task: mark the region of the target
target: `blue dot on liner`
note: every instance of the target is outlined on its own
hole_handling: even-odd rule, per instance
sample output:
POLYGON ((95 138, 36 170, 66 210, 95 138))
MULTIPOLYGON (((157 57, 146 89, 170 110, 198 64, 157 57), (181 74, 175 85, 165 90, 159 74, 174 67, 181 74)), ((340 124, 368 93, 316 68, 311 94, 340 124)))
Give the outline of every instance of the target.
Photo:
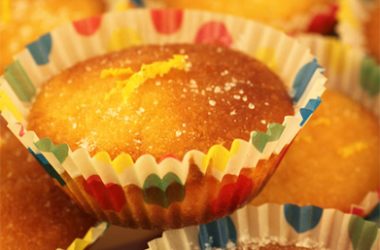
POLYGON ((300 124, 300 126, 303 126, 308 119, 314 112, 317 109, 321 102, 321 100, 319 97, 316 99, 312 99, 308 101, 307 105, 303 108, 300 109, 300 113, 302 118, 302 120, 300 124))
POLYGON ((49 58, 52 48, 52 38, 50 33, 46 33, 48 34, 43 35, 37 40, 27 45, 27 48, 32 56, 37 65, 44 65, 48 63, 49 62, 49 58))
POLYGON ((293 85, 293 89, 292 98, 294 103, 296 103, 299 101, 307 87, 315 72, 318 68, 321 68, 316 59, 314 58, 312 61, 304 65, 298 72, 294 81, 293 85))
POLYGON ((140 7, 144 7, 145 5, 143 0, 130 0, 135 6, 140 7))
POLYGON ((223 249, 227 247, 228 242, 237 243, 237 236, 236 229, 230 217, 224 217, 224 218, 211 222, 207 224, 200 225, 200 228, 198 237, 200 248, 204 250, 212 248, 223 248, 223 249))
POLYGON ((323 209, 318 207, 312 206, 308 206, 300 207, 296 205, 291 204, 288 204, 284 205, 284 212, 286 220, 297 233, 303 233, 313 229, 314 228, 319 224, 321 218, 323 213, 323 209))
POLYGON ((55 179, 63 186, 66 184, 64 180, 62 178, 55 170, 48 161, 42 154, 35 154, 29 147, 28 150, 33 156, 40 164, 49 175, 55 179))

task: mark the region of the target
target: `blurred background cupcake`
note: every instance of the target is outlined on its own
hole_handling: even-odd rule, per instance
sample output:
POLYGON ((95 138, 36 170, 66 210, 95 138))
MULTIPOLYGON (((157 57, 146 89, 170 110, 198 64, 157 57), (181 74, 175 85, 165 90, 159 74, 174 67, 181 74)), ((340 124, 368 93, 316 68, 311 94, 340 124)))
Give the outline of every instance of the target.
POLYGON ((328 89, 323 96, 321 105, 303 131, 298 135, 280 164, 279 168, 258 197, 254 199, 252 203, 257 205, 269 202, 278 203, 293 203, 301 205, 314 205, 326 208, 335 208, 347 212, 352 212, 363 216, 371 211, 378 203, 378 192, 380 185, 380 162, 379 115, 380 69, 376 64, 369 63, 366 54, 363 50, 346 45, 334 38, 326 38, 319 36, 304 36, 299 37, 300 41, 309 47, 326 69, 326 74, 329 79, 327 85, 328 89))
POLYGON ((82 0, 78 1, 74 0, 61 1, 51 0, 3 0, 1 4, 0 17, 0 30, 2 46, 0 48, 0 74, 3 71, 5 66, 11 62, 13 56, 20 51, 29 43, 36 39, 41 35, 49 31, 53 28, 70 20, 74 20, 101 14, 106 11, 106 3, 102 0, 82 0))

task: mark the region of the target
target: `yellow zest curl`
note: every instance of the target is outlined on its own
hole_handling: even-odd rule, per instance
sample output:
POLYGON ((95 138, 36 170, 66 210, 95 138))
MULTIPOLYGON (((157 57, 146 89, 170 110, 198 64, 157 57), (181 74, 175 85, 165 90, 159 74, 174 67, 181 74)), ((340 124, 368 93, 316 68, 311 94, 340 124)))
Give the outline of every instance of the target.
POLYGON ((184 55, 174 55, 172 58, 165 61, 160 61, 154 62, 150 64, 146 64, 142 65, 140 70, 132 75, 128 79, 121 81, 117 81, 116 87, 111 90, 106 96, 106 101, 112 95, 120 91, 125 102, 131 94, 137 89, 145 82, 150 79, 154 79, 158 76, 162 77, 164 75, 168 73, 173 69, 186 70, 189 66, 188 61, 187 63, 188 56, 184 55))

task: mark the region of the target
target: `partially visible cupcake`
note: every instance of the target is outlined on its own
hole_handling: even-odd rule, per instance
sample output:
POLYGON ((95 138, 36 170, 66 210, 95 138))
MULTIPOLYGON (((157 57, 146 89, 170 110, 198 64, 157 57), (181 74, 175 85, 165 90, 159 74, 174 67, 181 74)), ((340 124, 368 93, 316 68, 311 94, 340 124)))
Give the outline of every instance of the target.
POLYGON ((323 96, 323 102, 310 121, 295 139, 276 172, 261 193, 253 200, 253 204, 276 203, 293 203, 301 205, 313 205, 325 208, 335 208, 349 213, 354 204, 360 204, 368 192, 376 192, 380 184, 380 157, 378 153, 380 149, 380 131, 378 118, 365 108, 342 93, 332 90, 327 90, 323 96))
POLYGON ((59 247, 68 247, 73 240, 84 236, 87 230, 96 223, 95 219, 78 208, 62 190, 54 184, 52 179, 44 171, 38 163, 22 145, 14 137, 6 127, 3 118, 0 121, 0 162, 1 166, 0 177, 0 225, 0 248, 5 250, 12 249, 31 249, 50 250, 59 247))
POLYGON ((78 1, 74 0, 61 1, 51 0, 12 0, 10 1, 4 1, 3 7, 0 13, 0 33, 1 39, 0 56, 0 73, 2 73, 6 65, 12 62, 12 57, 23 49, 28 44, 53 28, 68 21, 98 15, 106 11, 106 6, 103 0, 82 0, 78 1))
POLYGON ((327 85, 328 89, 323 97, 323 102, 313 118, 303 131, 299 134, 291 146, 276 172, 262 192, 252 203, 261 204, 269 202, 280 203, 294 203, 304 205, 314 205, 326 208, 334 208, 364 216, 369 213, 377 204, 379 200, 380 170, 380 161, 378 153, 380 149, 379 128, 380 102, 380 67, 368 58, 363 50, 343 43, 335 38, 330 38, 314 35, 303 35, 298 38, 302 43, 309 47, 325 68, 328 79, 327 85))

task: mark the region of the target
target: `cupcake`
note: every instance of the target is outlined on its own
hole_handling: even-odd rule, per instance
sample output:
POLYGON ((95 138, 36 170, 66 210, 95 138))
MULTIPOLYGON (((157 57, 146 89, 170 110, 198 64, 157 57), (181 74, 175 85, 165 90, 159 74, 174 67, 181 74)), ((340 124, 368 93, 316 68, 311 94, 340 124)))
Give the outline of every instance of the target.
POLYGON ((327 90, 323 96, 323 102, 310 121, 295 139, 279 167, 277 171, 259 196, 253 200, 253 204, 276 203, 293 203, 303 205, 311 204, 325 208, 335 208, 346 212, 350 212, 353 204, 359 204, 368 192, 378 190, 380 181, 380 159, 378 153, 380 149, 380 136, 379 123, 377 117, 352 99, 337 91, 327 90))
POLYGON ((323 102, 313 118, 300 133, 294 141, 280 165, 278 170, 259 196, 252 203, 261 204, 269 202, 278 203, 294 203, 302 205, 314 205, 326 208, 334 208, 364 216, 369 213, 378 202, 378 194, 380 179, 380 161, 378 153, 380 149, 379 128, 379 104, 380 68, 374 64, 369 63, 368 58, 362 50, 344 44, 333 38, 326 38, 318 36, 299 36, 301 42, 310 47, 326 70, 326 74, 329 80, 327 84, 328 89, 323 96, 323 102))
POLYGON ((319 104, 324 82, 317 63, 305 49, 283 34, 255 23, 220 15, 189 11, 157 10, 139 10, 122 13, 113 13, 101 17, 100 25, 94 26, 92 20, 79 21, 85 27, 92 27, 86 31, 67 25, 47 35, 60 45, 47 50, 43 41, 35 41, 37 49, 31 53, 35 63, 24 64, 30 57, 25 57, 25 61, 13 64, 7 69, 2 86, 2 114, 15 134, 50 173, 86 211, 112 223, 131 227, 154 228, 173 228, 210 221, 230 213, 250 200, 262 187, 273 172, 291 140, 312 114, 319 104), (265 51, 273 53, 271 69, 247 55, 268 55, 265 51), (267 36, 278 37, 272 45, 268 43, 263 47, 258 38, 264 28, 263 40, 267 36), (114 32, 121 32, 134 39, 121 39, 115 48, 114 32), (143 44, 114 52, 109 52, 135 43, 143 44), (243 29, 246 35, 243 41, 237 40, 243 29), (76 51, 62 58, 62 51, 76 51), (288 64, 282 65, 280 58, 287 58, 288 64), (150 16, 151 23, 141 21, 150 16), (289 57, 289 50, 296 56, 289 57))
POLYGON ((210 223, 176 230, 165 231, 161 237, 148 243, 150 250, 173 249, 195 250, 200 249, 241 249, 264 250, 319 250, 332 249, 336 250, 351 249, 357 249, 376 250, 380 245, 379 236, 380 232, 375 223, 367 221, 354 215, 346 214, 333 209, 324 209, 312 206, 301 207, 290 204, 279 205, 271 204, 266 204, 258 207, 248 205, 238 210, 231 215, 210 223))
POLYGON ((95 219, 81 211, 53 182, 51 178, 43 170, 28 152, 8 130, 3 119, 1 119, 0 156, 1 169, 0 174, 0 225, 0 245, 1 249, 55 249, 58 247, 67 247, 77 238, 83 237, 87 231, 96 223, 95 219))
POLYGON ((160 3, 164 6, 178 8, 188 8, 212 11, 236 15, 255 20, 268 24, 290 33, 307 32, 313 32, 327 34, 333 32, 336 21, 336 13, 337 9, 335 0, 323 0, 301 1, 293 0, 284 2, 276 0, 264 1, 265 0, 233 1, 223 0, 207 1, 197 0, 193 1, 187 0, 146 0, 148 6, 152 5, 154 6, 160 3))
POLYGON ((106 9, 105 3, 101 0, 89 0, 75 1, 71 0, 62 2, 51 0, 14 0, 10 1, 4 1, 4 8, 2 9, 0 21, 0 34, 2 38, 2 45, 0 49, 0 72, 2 72, 6 65, 12 62, 12 57, 23 49, 27 44, 36 39, 41 35, 51 30, 51 29, 68 21, 86 17, 98 15, 104 12, 106 9))

